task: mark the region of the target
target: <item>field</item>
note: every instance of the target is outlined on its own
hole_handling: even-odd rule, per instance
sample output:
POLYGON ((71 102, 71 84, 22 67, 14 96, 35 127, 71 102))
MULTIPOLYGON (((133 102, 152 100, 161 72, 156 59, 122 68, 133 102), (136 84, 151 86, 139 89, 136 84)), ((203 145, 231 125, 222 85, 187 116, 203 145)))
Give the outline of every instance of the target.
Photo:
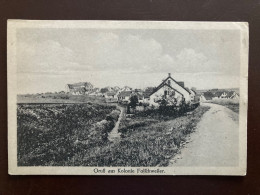
POLYGON ((208 101, 208 102, 221 105, 226 107, 237 113, 239 113, 239 100, 227 99, 213 99, 215 100, 208 101))
POLYGON ((78 153, 78 146, 83 141, 86 147, 79 149, 84 151, 84 155, 88 154, 93 146, 101 146, 106 141, 108 132, 114 127, 114 123, 117 119, 120 113, 115 106, 107 106, 88 103, 89 104, 19 104, 17 110, 17 115, 18 125, 17 129, 18 143, 18 165, 22 166, 25 165, 35 166, 40 165, 61 165, 72 164, 71 162, 78 153))
MULTIPOLYGON (((17 132, 18 138, 18 166, 166 166, 171 158, 177 153, 188 134, 194 131, 197 124, 202 116, 208 109, 208 107, 199 107, 187 114, 180 116, 162 116, 155 112, 141 113, 133 115, 131 118, 123 117, 119 126, 119 131, 122 137, 117 141, 111 143, 108 139, 108 134, 113 128, 119 116, 120 112, 114 104, 104 104, 100 98, 99 103, 91 103, 90 97, 83 97, 84 101, 89 100, 88 104, 79 101, 80 97, 75 96, 70 99, 75 98, 79 103, 48 104, 44 103, 22 104, 18 104, 17 112, 18 126, 17 132)), ((53 100, 49 97, 44 99, 53 100)), ((61 97, 55 99, 60 101, 61 97)))
POLYGON ((91 165, 106 166, 133 166, 131 167, 140 166, 167 166, 171 158, 177 153, 181 146, 181 143, 185 141, 187 135, 194 131, 197 124, 202 116, 209 108, 207 107, 199 107, 187 115, 174 118, 169 118, 161 119, 150 117, 134 117, 130 119, 125 119, 120 126, 121 140, 102 148, 102 150, 96 153, 93 160, 97 163, 90 163, 91 165), (99 159, 104 159, 101 161, 97 160, 99 159))
POLYGON ((88 102, 100 104, 104 104, 105 102, 105 98, 103 97, 83 95, 74 95, 68 94, 50 93, 45 93, 43 94, 36 94, 18 95, 17 98, 17 102, 20 103, 84 103, 88 102))

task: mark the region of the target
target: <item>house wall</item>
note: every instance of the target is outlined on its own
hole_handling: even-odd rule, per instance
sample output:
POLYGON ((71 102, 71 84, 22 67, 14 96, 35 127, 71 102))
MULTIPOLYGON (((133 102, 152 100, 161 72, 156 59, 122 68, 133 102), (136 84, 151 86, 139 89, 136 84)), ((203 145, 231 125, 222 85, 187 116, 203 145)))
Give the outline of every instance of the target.
POLYGON ((162 99, 163 95, 164 97, 164 91, 166 90, 170 92, 170 93, 174 93, 176 95, 172 96, 177 99, 177 104, 178 106, 181 102, 182 100, 182 95, 176 92, 172 89, 166 86, 164 87, 163 87, 151 95, 150 98, 149 103, 150 105, 159 106, 159 103, 155 103, 159 100, 162 99))
POLYGON ((184 97, 186 102, 190 102, 191 100, 191 98, 190 93, 176 83, 171 79, 169 79, 165 82, 168 84, 170 80, 170 85, 175 89, 181 93, 182 93, 184 97))
POLYGON ((130 99, 130 97, 128 96, 124 96, 126 97, 119 96, 118 99, 122 101, 129 101, 130 99))

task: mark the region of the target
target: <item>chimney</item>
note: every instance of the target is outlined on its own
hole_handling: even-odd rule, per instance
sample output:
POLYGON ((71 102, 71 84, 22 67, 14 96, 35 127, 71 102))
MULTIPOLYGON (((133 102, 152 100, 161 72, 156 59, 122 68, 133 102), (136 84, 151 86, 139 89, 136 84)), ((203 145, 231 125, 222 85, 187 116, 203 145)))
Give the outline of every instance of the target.
POLYGON ((168 73, 168 77, 171 77, 171 73, 168 73))

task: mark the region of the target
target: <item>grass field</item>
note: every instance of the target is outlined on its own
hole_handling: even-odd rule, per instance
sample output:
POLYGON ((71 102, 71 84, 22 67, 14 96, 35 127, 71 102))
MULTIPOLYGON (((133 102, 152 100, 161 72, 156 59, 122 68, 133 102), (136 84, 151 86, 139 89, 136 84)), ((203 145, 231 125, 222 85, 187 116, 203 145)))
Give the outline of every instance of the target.
MULTIPOLYGON (((138 118, 125 119, 120 126, 121 140, 113 143, 109 142, 104 143, 103 147, 95 146, 93 147, 91 152, 84 156, 80 164, 84 166, 133 166, 131 167, 140 166, 167 166, 171 158, 177 153, 180 148, 180 144, 185 140, 187 135, 194 131, 197 124, 202 116, 209 108, 207 107, 199 107, 189 115, 179 117, 174 119, 168 118, 164 120, 153 119, 148 117, 146 118, 138 118)), ((84 147, 84 143, 83 145, 80 147, 84 147)))
POLYGON ((209 101, 211 103, 218 104, 226 107, 237 113, 239 113, 239 100, 227 99, 217 99, 209 101))
POLYGON ((84 103, 89 102, 93 103, 102 104, 106 103, 105 99, 104 97, 83 95, 76 95, 66 94, 50 93, 47 93, 43 94, 36 94, 18 95, 17 98, 17 103, 84 103))
POLYGON ((106 142, 108 132, 114 127, 114 123, 117 119, 120 113, 115 106, 108 106, 93 104, 87 104, 26 104, 18 105, 17 112, 17 117, 18 125, 17 129, 18 143, 18 165, 22 166, 25 165, 35 166, 42 165, 62 165, 71 164, 70 162, 78 153, 78 145, 83 141, 86 147, 79 149, 84 151, 85 156, 93 146, 102 146, 104 142, 106 142))
MULTIPOLYGON (((199 107, 194 110, 190 114, 177 117, 164 116, 160 116, 152 114, 137 114, 130 118, 122 118, 119 128, 121 135, 120 141, 110 142, 107 138, 114 125, 117 120, 120 113, 114 105, 105 104, 102 99, 92 101, 91 97, 80 97, 74 96, 64 100, 79 102, 75 104, 61 104, 62 96, 54 98, 52 97, 38 98, 50 101, 58 100, 60 104, 42 104, 43 102, 31 104, 18 104, 17 112, 18 126, 17 132, 18 140, 18 166, 158 166, 167 166, 168 162, 177 152, 180 148, 181 142, 185 140, 186 136, 193 131, 202 116, 209 108, 207 107, 199 107)), ((35 100, 35 97, 25 97, 35 100)))
MULTIPOLYGON (((187 135, 194 131, 197 124, 202 116, 209 108, 207 107, 198 107, 189 115, 180 117, 173 119, 167 117, 165 120, 160 120, 147 117, 138 117, 125 120, 120 126, 121 138, 120 142, 117 142, 101 149, 102 151, 93 156, 92 162, 97 162, 96 165, 103 166, 143 166, 167 166, 170 160, 177 152, 180 148, 181 142, 185 140, 187 135), (97 160, 99 159, 104 159, 101 161, 97 160)), ((93 164, 89 161, 90 165, 95 165, 95 163, 93 164)))

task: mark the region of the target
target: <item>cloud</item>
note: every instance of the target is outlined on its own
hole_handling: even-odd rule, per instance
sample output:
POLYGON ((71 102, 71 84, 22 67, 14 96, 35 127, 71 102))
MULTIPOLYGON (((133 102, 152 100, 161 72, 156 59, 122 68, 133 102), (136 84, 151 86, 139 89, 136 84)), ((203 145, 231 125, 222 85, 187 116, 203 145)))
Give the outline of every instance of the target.
POLYGON ((231 71, 227 64, 218 64, 213 60, 210 59, 203 53, 191 48, 184 48, 179 50, 174 53, 166 50, 161 43, 154 39, 128 33, 99 32, 95 34, 82 36, 78 37, 70 41, 74 44, 64 46, 63 41, 53 40, 45 40, 30 42, 18 41, 18 72, 34 72, 56 74, 68 74, 81 71, 85 72, 98 71, 118 71, 132 73, 159 73, 174 72, 183 73, 208 72, 226 72, 231 71))
POLYGON ((18 43, 18 48, 19 50, 17 59, 18 63, 18 72, 55 72, 64 71, 77 70, 81 70, 82 68, 76 61, 74 52, 70 49, 62 46, 59 42, 51 40, 47 40, 47 41, 31 43, 21 42, 18 43))
POLYGON ((124 71, 132 71, 145 72, 162 71, 163 67, 172 65, 173 61, 172 57, 168 55, 163 53, 163 49, 160 43, 153 39, 145 39, 140 36, 128 34, 120 37, 114 34, 107 34, 102 34, 97 36, 98 38, 101 37, 101 38, 97 40, 97 44, 95 47, 95 55, 89 55, 87 61, 93 65, 93 70, 105 70, 109 71, 114 69, 124 71), (103 35, 107 38, 102 37, 103 35))
POLYGON ((201 71, 206 71, 207 67, 207 63, 208 61, 207 57, 203 54, 195 51, 195 50, 188 48, 183 48, 185 49, 181 50, 179 54, 177 54, 175 63, 177 70, 179 70, 181 72, 192 72, 200 70, 201 71))

